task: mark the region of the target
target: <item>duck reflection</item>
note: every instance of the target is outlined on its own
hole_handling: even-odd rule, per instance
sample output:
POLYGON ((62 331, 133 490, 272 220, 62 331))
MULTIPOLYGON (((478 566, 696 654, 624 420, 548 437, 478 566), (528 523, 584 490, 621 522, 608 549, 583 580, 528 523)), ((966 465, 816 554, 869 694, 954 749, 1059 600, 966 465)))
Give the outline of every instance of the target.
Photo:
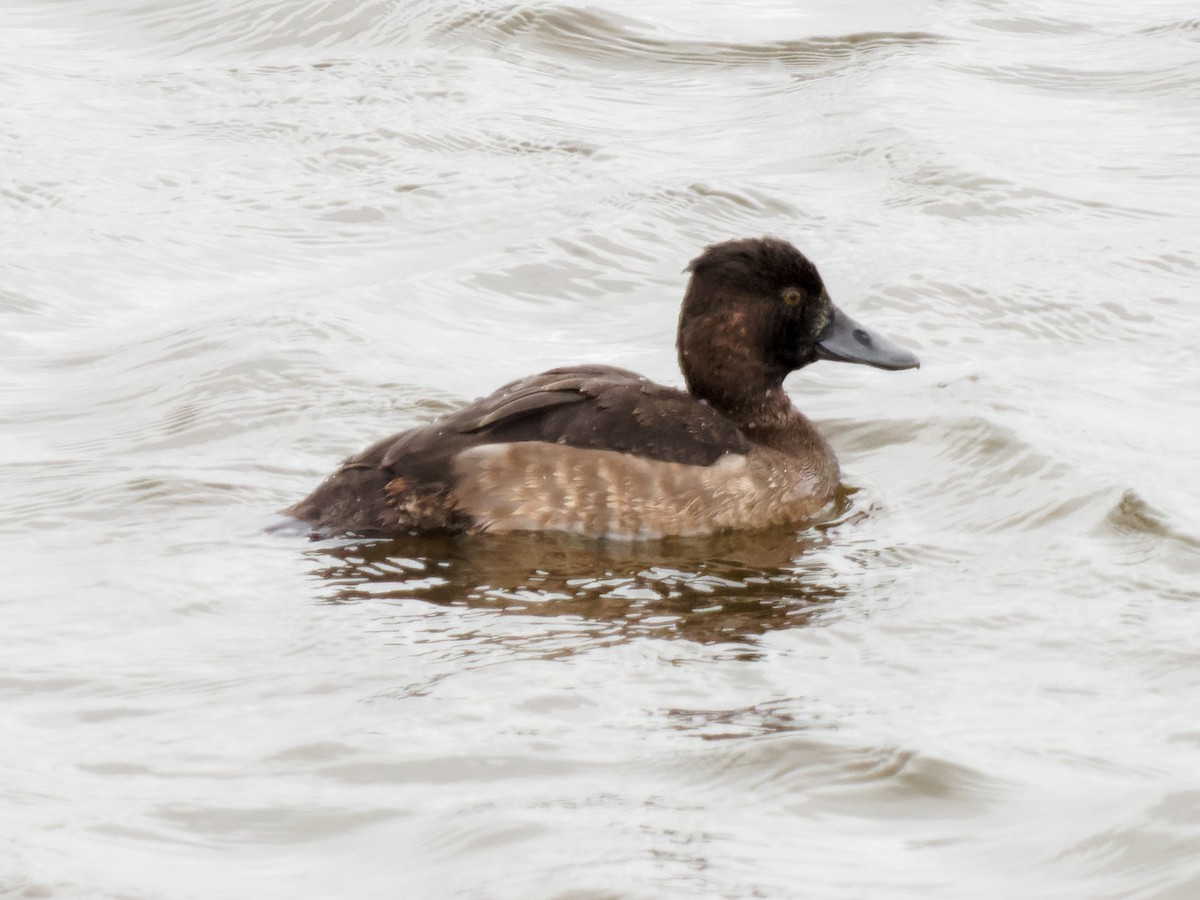
POLYGON ((680 638, 702 643, 747 643, 768 631, 806 625, 845 594, 820 547, 830 541, 829 530, 845 522, 850 502, 842 495, 833 519, 800 532, 790 528, 648 542, 610 542, 546 532, 467 536, 425 536, 351 543, 323 543, 307 551, 325 585, 322 598, 330 603, 418 601, 442 607, 463 607, 509 615, 585 620, 612 638, 654 637, 680 638))

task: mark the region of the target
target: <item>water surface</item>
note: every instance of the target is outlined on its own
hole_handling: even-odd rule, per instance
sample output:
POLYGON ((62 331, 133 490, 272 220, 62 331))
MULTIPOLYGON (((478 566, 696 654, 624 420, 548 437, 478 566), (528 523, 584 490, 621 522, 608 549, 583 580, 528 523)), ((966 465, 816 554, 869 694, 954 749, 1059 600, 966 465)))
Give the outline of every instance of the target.
POLYGON ((0 233, 0 526, 6 546, 0 759, 0 893, 23 897, 1193 897, 1200 891, 1200 477, 1199 467, 1200 23, 1191 4, 920 2, 589 3, 15 0, 0 10, 0 233), (346 454, 534 371, 569 362, 611 362, 678 385, 672 343, 685 263, 710 241, 768 233, 791 239, 818 263, 837 303, 923 358, 919 373, 821 364, 792 377, 788 388, 839 451, 846 491, 828 521, 809 529, 628 546, 529 534, 469 541, 317 542, 266 527, 346 454))

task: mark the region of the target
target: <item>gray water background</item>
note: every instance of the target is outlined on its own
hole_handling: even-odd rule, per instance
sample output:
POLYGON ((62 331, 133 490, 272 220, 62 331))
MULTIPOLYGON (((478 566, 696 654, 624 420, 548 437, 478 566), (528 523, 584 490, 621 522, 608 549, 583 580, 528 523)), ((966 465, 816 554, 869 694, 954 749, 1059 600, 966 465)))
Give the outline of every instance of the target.
POLYGON ((641 2, 9 0, 0 7, 0 612, 0 895, 27 898, 420 897, 1192 897, 1200 896, 1200 27, 1195 2, 641 2), (824 363, 792 377, 788 388, 838 449, 848 491, 832 520, 812 529, 699 541, 607 546, 540 536, 348 546, 264 530, 347 454, 530 372, 569 362, 612 362, 678 385, 672 343, 684 266, 707 242, 767 233, 793 240, 819 264, 836 302, 922 357, 920 372, 890 373, 824 363))

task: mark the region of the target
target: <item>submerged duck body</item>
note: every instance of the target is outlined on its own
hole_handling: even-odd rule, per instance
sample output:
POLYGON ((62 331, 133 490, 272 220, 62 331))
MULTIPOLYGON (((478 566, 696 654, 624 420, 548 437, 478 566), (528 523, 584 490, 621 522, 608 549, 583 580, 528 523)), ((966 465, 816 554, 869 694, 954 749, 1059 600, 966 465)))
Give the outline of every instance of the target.
POLYGON ((782 387, 789 373, 821 358, 863 363, 886 369, 916 368, 916 357, 864 329, 832 304, 814 265, 789 243, 771 237, 713 244, 690 264, 691 278, 681 309, 677 346, 687 391, 661 386, 625 369, 598 365, 559 368, 519 380, 435 422, 380 441, 346 461, 309 496, 283 512, 311 524, 315 533, 389 536, 438 531, 485 532, 548 530, 626 539, 686 536, 803 522, 818 513, 834 496, 840 474, 835 455, 813 423, 795 408, 782 387))

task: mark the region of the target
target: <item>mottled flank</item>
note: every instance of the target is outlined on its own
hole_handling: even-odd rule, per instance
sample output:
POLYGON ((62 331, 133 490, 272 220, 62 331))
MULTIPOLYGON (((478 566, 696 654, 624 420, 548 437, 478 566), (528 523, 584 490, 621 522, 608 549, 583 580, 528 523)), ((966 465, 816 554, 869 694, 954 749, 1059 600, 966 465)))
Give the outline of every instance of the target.
POLYGON ((708 467, 665 462, 604 450, 589 450, 539 443, 478 446, 458 456, 458 506, 484 531, 554 530, 588 535, 638 539, 709 534, 722 530, 759 528, 796 522, 812 517, 824 506, 837 484, 836 468, 823 464, 815 471, 803 462, 766 448, 756 448, 745 454, 727 454, 708 467))
POLYGON ((550 530, 630 539, 690 535, 801 522, 815 515, 833 497, 839 476, 836 458, 814 425, 793 406, 781 384, 789 373, 823 357, 894 368, 916 365, 916 358, 872 336, 833 306, 814 266, 789 243, 766 238, 714 244, 691 264, 692 275, 680 315, 677 349, 688 391, 661 386, 625 369, 597 365, 560 368, 519 380, 431 424, 385 439, 349 459, 309 496, 284 512, 311 524, 314 532, 389 535, 422 532, 550 530))

